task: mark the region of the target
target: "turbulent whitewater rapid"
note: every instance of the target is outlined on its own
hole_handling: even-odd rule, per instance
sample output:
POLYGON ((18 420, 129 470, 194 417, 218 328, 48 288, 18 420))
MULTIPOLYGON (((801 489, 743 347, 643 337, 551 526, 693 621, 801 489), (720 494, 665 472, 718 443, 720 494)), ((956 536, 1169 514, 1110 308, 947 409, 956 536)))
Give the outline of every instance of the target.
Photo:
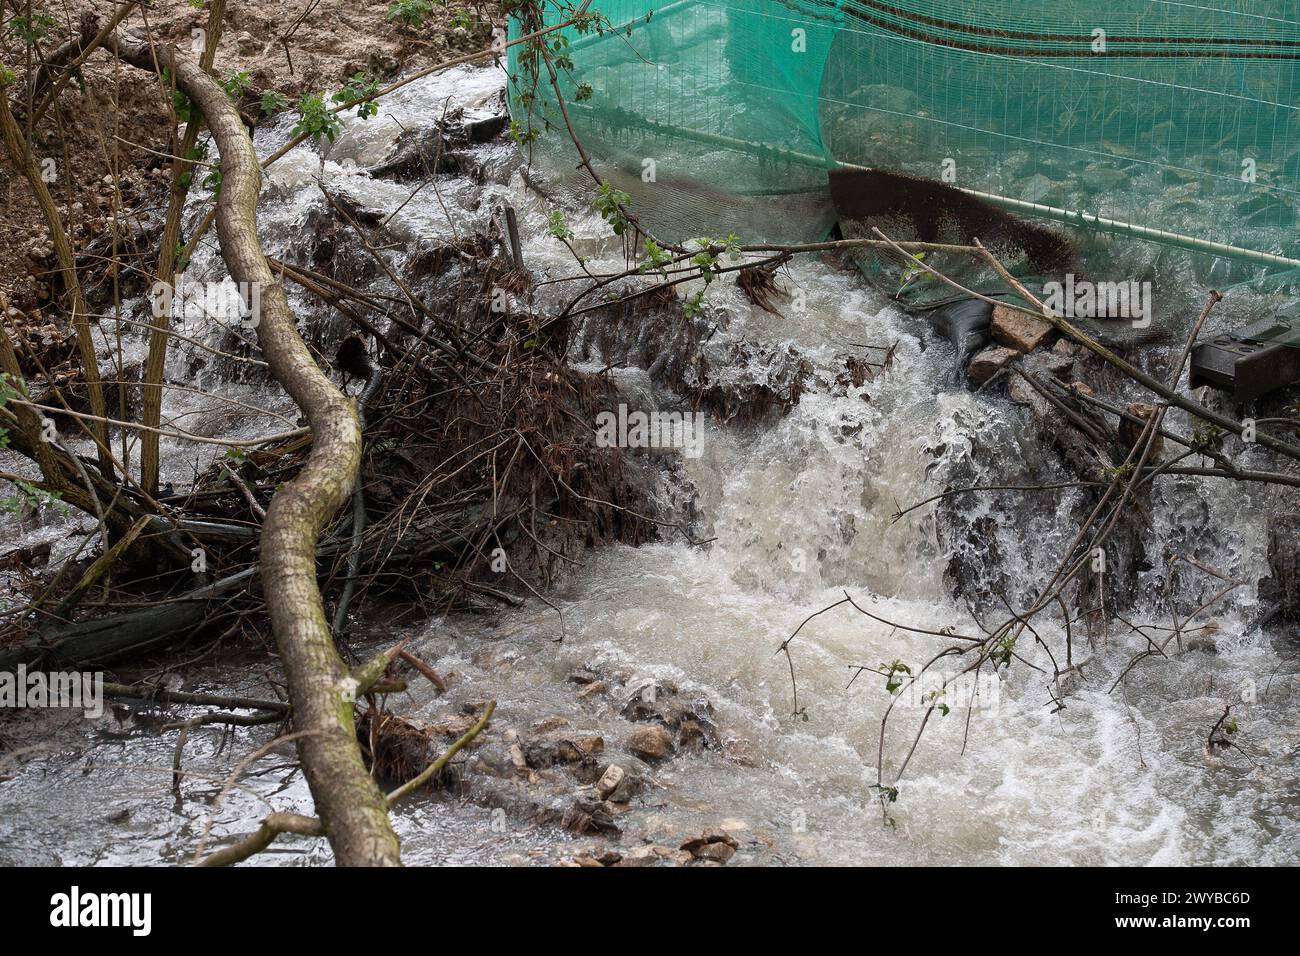
MULTIPOLYGON (((498 713, 521 725, 560 716, 577 731, 605 736, 608 758, 628 762, 618 695, 663 683, 710 700, 722 746, 677 757, 654 771, 654 783, 619 820, 627 841, 671 842, 717 825, 737 836, 745 863, 1278 864, 1300 856, 1296 703, 1300 682, 1294 638, 1255 629, 1255 582, 1268 574, 1260 503, 1234 484, 1207 478, 1170 478, 1152 495, 1147 551, 1192 553, 1248 584, 1214 609, 1213 645, 1141 664, 1112 692, 1111 686, 1144 641, 1116 623, 1094 649, 1075 635, 1082 674, 1059 707, 1046 654, 1026 642, 1010 676, 982 686, 972 714, 960 702, 930 722, 885 817, 875 791, 882 716, 891 699, 878 668, 897 660, 915 668, 947 644, 944 638, 892 629, 842 605, 807 622, 791 646, 801 715, 795 717, 789 664, 777 651, 806 618, 849 594, 879 617, 933 631, 979 632, 966 600, 952 592, 952 539, 940 533, 933 504, 893 520, 894 513, 956 484, 1068 481, 1071 477, 1034 434, 1025 411, 1004 398, 952 385, 949 350, 838 265, 807 259, 792 264, 779 281, 802 292, 807 309, 784 318, 755 309, 727 282, 707 294, 718 349, 739 341, 792 347, 813 366, 807 390, 787 416, 746 428, 707 423, 697 457, 683 457, 663 490, 665 515, 693 498, 698 519, 690 535, 666 529, 659 543, 594 552, 550 600, 488 618, 442 618, 400 633, 439 671, 456 675, 451 701, 498 699, 498 713), (836 381, 846 357, 897 342, 891 367, 860 387, 836 381), (1206 736, 1228 703, 1239 721, 1239 749, 1207 755, 1206 736), (615 677, 609 697, 579 698, 567 676, 581 667, 615 677)), ((57 748, 10 770, 0 786, 0 862, 147 862, 188 860, 208 819, 219 779, 270 732, 239 730, 224 751, 219 729, 191 737, 185 762, 195 775, 183 801, 168 793, 173 742, 120 711, 61 735, 57 748)), ((367 209, 394 210, 411 190, 362 172, 383 158, 402 127, 427 124, 449 104, 487 109, 503 82, 499 71, 454 71, 410 85, 368 123, 352 119, 326 159, 302 146, 272 168, 260 213, 268 250, 288 256, 323 204, 314 176, 367 209)), ((510 202, 520 213, 524 261, 539 278, 573 275, 573 258, 546 230, 551 207, 525 185, 512 145, 479 146, 490 174, 484 185, 446 175, 395 213, 390 228, 411 242, 484 227, 495 203, 510 202)), ((1021 603, 1050 576, 1077 527, 1075 489, 1013 496, 969 495, 961 505, 974 533, 959 544, 1021 603)), ((413 800, 394 815, 409 863, 557 861, 594 841, 444 797, 413 800)), ((286 746, 265 756, 221 802, 209 840, 251 831, 268 807, 308 813, 311 800, 286 746)), ((570 209, 569 223, 590 268, 622 268, 622 249, 596 214, 570 209)), ((898 705, 883 750, 887 785, 906 756, 925 706, 898 705)), ((1164 576, 1163 564, 1140 575, 1134 623, 1155 623, 1164 576)), ((610 372, 640 407, 673 401, 639 368, 610 372)), ((283 840, 257 862, 292 863, 329 857, 323 841, 283 840)), ((204 671, 207 690, 247 688, 236 667, 204 671)), ((177 483, 188 479, 195 452, 172 448, 166 466, 177 483)), ((403 710, 446 708, 416 685, 403 710)), ((227 408, 196 406, 198 419, 218 433, 227 408)), ((286 137, 284 120, 256 142, 265 155, 286 137)), ((1039 632, 1059 652, 1065 634, 1048 618, 1039 632)), ((273 389, 239 386, 272 405, 273 389)), ((607 357, 589 353, 584 368, 604 369, 607 357)), ((216 270, 211 252, 195 268, 216 270)))

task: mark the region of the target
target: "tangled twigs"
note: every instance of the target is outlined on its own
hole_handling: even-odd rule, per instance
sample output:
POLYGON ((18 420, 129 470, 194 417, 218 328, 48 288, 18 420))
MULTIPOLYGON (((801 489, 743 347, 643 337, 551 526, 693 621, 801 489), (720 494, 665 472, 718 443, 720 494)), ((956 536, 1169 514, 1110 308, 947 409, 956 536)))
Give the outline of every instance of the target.
MULTIPOLYGON (((121 22, 135 9, 136 0, 123 0, 112 17, 89 42, 83 42, 82 36, 75 37, 67 47, 67 55, 77 54, 66 62, 61 62, 64 58, 51 55, 41 73, 41 77, 48 78, 51 67, 57 67, 60 72, 58 78, 46 92, 41 101, 32 109, 30 126, 36 126, 68 82, 74 78, 88 57, 103 44, 121 22)), ((40 83, 39 77, 36 86, 40 83)))
POLYGON ((772 296, 781 292, 774 278, 777 269, 783 260, 788 260, 791 256, 787 255, 782 258, 763 264, 744 268, 737 273, 736 280, 737 285, 749 300, 754 305, 771 314, 779 314, 772 303, 772 296))
POLYGON ((105 548, 99 557, 88 567, 79 580, 61 601, 54 612, 54 617, 66 620, 70 612, 77 604, 88 589, 106 575, 149 523, 149 516, 141 516, 128 530, 125 534, 110 546, 105 548))
POLYGON ((815 612, 809 615, 790 636, 781 645, 776 653, 782 653, 786 655, 789 667, 792 685, 793 716, 803 716, 803 711, 798 707, 797 684, 793 659, 789 649, 790 645, 807 624, 820 615, 849 602, 850 598, 846 594, 845 598, 815 612))
POLYGON ((1222 727, 1226 733, 1235 733, 1236 729, 1235 721, 1229 722, 1232 705, 1225 705, 1224 710, 1212 727, 1206 739, 1206 750, 1212 752, 1216 746, 1222 748, 1228 748, 1236 745, 1225 736, 1216 737, 1222 727))
POLYGON ((112 457, 107 444, 106 407, 98 363, 88 317, 89 313, 77 273, 71 244, 54 200, 10 110, 4 89, 0 85, 0 135, 14 164, 22 170, 45 219, 58 260, 61 280, 71 313, 71 324, 76 332, 77 344, 88 392, 93 419, 92 432, 97 448, 100 470, 105 477, 111 479, 114 474, 112 457))
POLYGON ((250 510, 259 521, 265 521, 266 513, 256 499, 248 484, 233 471, 223 460, 219 464, 221 469, 225 474, 232 485, 240 494, 248 505, 250 510))
MULTIPOLYGON (((1162 426, 1169 407, 1175 407, 1241 435, 1244 426, 1176 393, 1177 388, 1195 340, 1222 294, 1211 291, 1165 384, 1138 370, 1047 309, 977 240, 966 252, 983 259, 1033 308, 1011 306, 1019 311, 1045 320, 1163 399, 1155 414, 1138 422, 1143 432, 1130 448, 1127 459, 1108 482, 1071 482, 1051 486, 1104 486, 1104 492, 1065 549, 1059 566, 1028 608, 1020 614, 1007 603, 1010 617, 991 628, 981 627, 984 637, 959 636, 949 628, 937 630, 903 625, 867 611, 846 593, 845 598, 809 616, 778 650, 789 661, 796 716, 801 714, 789 644, 811 619, 845 603, 882 625, 962 642, 944 648, 916 672, 896 661, 901 670, 889 669, 890 693, 911 687, 941 659, 956 657, 968 660, 956 676, 947 676, 938 691, 925 697, 929 704, 891 785, 884 782, 885 740, 897 696, 892 699, 881 720, 876 785, 883 806, 897 798, 897 783, 907 769, 942 694, 957 677, 979 673, 990 662, 995 671, 1016 661, 1034 667, 1015 650, 1020 635, 1027 629, 1051 659, 1055 680, 1063 673, 1046 642, 1033 625, 1034 618, 1055 602, 1060 607, 1066 630, 1066 669, 1074 670, 1071 623, 1063 598, 1064 589, 1088 568, 1088 558, 1108 540, 1136 491, 1162 474, 1205 473, 1242 480, 1246 475, 1221 456, 1216 461, 1220 469, 1177 468, 1177 463, 1196 451, 1194 444, 1177 436, 1170 436, 1189 450, 1171 461, 1150 464, 1158 437, 1168 434, 1162 426)), ((1242 584, 1207 568, 1201 569, 1223 581, 1223 587, 1184 619, 1177 616, 1164 642, 1157 642, 1142 629, 1130 624, 1150 645, 1124 668, 1112 688, 1119 686, 1128 672, 1142 660, 1163 653, 1196 617, 1242 584)), ((991 486, 987 488, 950 489, 906 509, 898 508, 895 520, 921 505, 951 495, 983 490, 1037 490, 1032 487, 991 486)), ((964 294, 991 302, 995 301, 971 291, 918 259, 919 267, 964 294)), ((1262 445, 1288 457, 1300 456, 1300 450, 1272 436, 1262 445)), ((879 242, 905 256, 902 246, 875 229, 879 242)), ((1057 710, 1063 708, 1058 687, 1051 699, 1057 710)), ((1035 382, 1047 398, 1062 401, 1035 382)), ((1093 430, 1081 421, 1076 423, 1088 434, 1093 430)))
POLYGON ((1223 600, 1234 590, 1248 586, 1246 582, 1235 580, 1223 573, 1182 555, 1174 554, 1169 556, 1170 580, 1180 562, 1185 563, 1221 582, 1225 585, 1181 619, 1175 608, 1171 608, 1172 627, 1164 628, 1148 626, 1144 629, 1124 621, 1134 631, 1147 640, 1148 648, 1134 656, 1111 685, 1107 693, 1113 693, 1123 682, 1125 677, 1143 660, 1153 656, 1167 657, 1166 650, 1171 643, 1177 642, 1178 648, 1182 650, 1182 636, 1197 629, 1189 627, 1195 619, 1223 600), (1158 643, 1151 635, 1147 634, 1148 630, 1165 630, 1168 636, 1158 643))
MULTIPOLYGON (((1174 392, 1177 381, 1166 385, 1126 361, 1048 309, 1023 287, 977 239, 976 244, 985 260, 1023 297, 1039 306, 1038 311, 1012 306, 1018 310, 1049 322, 1063 334, 1086 348, 1123 373, 1159 396, 1171 405, 1240 436, 1247 430, 1244 424, 1174 392)), ((1300 448, 1261 431, 1256 434, 1257 444, 1300 462, 1300 448)), ((1205 312, 1199 317, 1196 328, 1202 324, 1209 309, 1223 297, 1219 292, 1211 290, 1205 312)), ((1180 362, 1179 371, 1185 365, 1195 334, 1189 338, 1180 362)))
MULTIPOLYGON (((918 268, 967 296, 1025 314, 1049 323, 1069 339, 1083 346, 1139 384, 1158 395, 1170 405, 1235 434, 1241 435, 1247 430, 1244 424, 1177 393, 1173 389, 1125 360, 1047 308, 1015 278, 978 239, 972 247, 953 246, 948 250, 981 256, 1026 301, 1038 306, 1033 309, 981 294, 962 285, 920 259, 915 260, 918 268)), ((1300 448, 1263 432, 1257 432, 1256 441, 1259 445, 1300 462, 1300 448)), ((916 245, 895 242, 877 228, 872 229, 881 242, 892 251, 911 259, 907 252, 916 245)))
POLYGON ((496 706, 496 701, 492 700, 487 705, 483 713, 474 725, 421 773, 410 781, 388 794, 387 800, 390 807, 416 791, 427 783, 448 764, 452 757, 472 741, 487 727, 496 706))

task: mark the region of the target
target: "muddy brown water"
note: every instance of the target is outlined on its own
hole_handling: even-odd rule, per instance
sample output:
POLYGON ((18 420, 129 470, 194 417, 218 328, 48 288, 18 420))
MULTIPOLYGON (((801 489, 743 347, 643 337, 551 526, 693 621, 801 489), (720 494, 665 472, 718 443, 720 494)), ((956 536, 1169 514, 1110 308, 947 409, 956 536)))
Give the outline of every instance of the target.
MULTIPOLYGON (((745 430, 706 423, 700 450, 664 488, 665 507, 694 496, 706 547, 669 534, 659 544, 594 553, 553 599, 563 616, 536 603, 489 619, 437 619, 393 633, 453 681, 445 698, 418 684, 389 705, 416 718, 437 719, 472 701, 496 698, 501 732, 561 716, 573 733, 601 735, 606 759, 646 773, 652 785, 618 819, 624 848, 646 840, 673 845, 706 827, 723 827, 740 841, 739 863, 1272 864, 1295 862, 1300 846, 1296 653, 1283 636, 1252 628, 1258 600, 1252 583, 1215 611, 1214 652, 1192 651, 1140 667, 1112 694, 1110 686, 1143 641, 1115 630, 1107 644, 1083 651, 1083 678, 1057 711, 1043 673, 1022 666, 986 689, 970 714, 960 702, 928 728, 884 822, 874 791, 881 718, 891 699, 879 674, 854 670, 899 660, 917 665, 943 646, 936 638, 892 629, 842 607, 810 621, 792 645, 802 717, 794 717, 789 669, 777 650, 806 617, 849 593, 880 617, 930 629, 976 627, 945 575, 953 546, 970 548, 1026 593, 1050 574, 1074 528, 1071 492, 1041 502, 977 497, 964 509, 985 535, 958 545, 943 537, 931 507, 894 522, 894 512, 955 482, 1006 476, 1010 461, 1043 477, 1065 474, 1032 436, 1023 409, 952 386, 944 348, 850 273, 821 262, 801 262, 781 281, 802 291, 807 310, 785 317, 761 313, 721 282, 709 294, 721 346, 739 340, 793 345, 816 368, 808 391, 789 416, 745 430), (649 768, 624 751, 626 700, 667 683, 711 701, 721 746, 649 768), (858 389, 833 383, 854 343, 899 343, 893 370, 858 389), (1239 717, 1241 750, 1207 755, 1203 741, 1228 703, 1239 717), (608 692, 580 698, 568 676, 581 667, 603 676, 608 692)), ((0 731, 41 747, 0 768, 0 863, 182 863, 197 851, 251 831, 268 809, 310 813, 310 797, 288 744, 257 760, 216 804, 230 770, 273 735, 269 729, 203 730, 190 736, 180 800, 170 790, 174 742, 141 707, 115 707, 93 722, 70 714, 23 716, 0 731)), ((393 209, 407 199, 410 186, 372 179, 361 170, 383 159, 402 126, 419 126, 450 102, 486 110, 503 81, 497 70, 463 69, 408 86, 367 124, 352 119, 326 159, 301 147, 272 168, 260 216, 270 251, 292 255, 302 223, 321 210, 316 174, 367 208, 393 209)), ((412 799, 393 814, 408 863, 551 863, 606 841, 528 822, 450 793, 412 799)), ((1262 493, 1209 479, 1183 478, 1164 483, 1152 499, 1148 552, 1184 549, 1251 583, 1267 575, 1262 493)), ((541 276, 571 275, 569 254, 547 234, 548 206, 522 184, 509 145, 481 146, 492 173, 484 184, 448 177, 397 212, 392 227, 412 241, 483 226, 494 202, 507 199, 519 210, 526 262, 541 276)), ((254 435, 274 427, 208 397, 173 392, 163 412, 215 434, 254 435)), ((574 209, 568 219, 592 267, 622 263, 618 246, 597 216, 574 209)), ((248 669, 203 665, 186 672, 187 689, 265 694, 248 669)), ((90 526, 51 518, 44 527, 7 525, 20 542, 50 541, 53 561, 73 549, 90 526)), ((197 378, 204 389, 287 412, 285 397, 262 385, 232 385, 218 366, 197 378)), ((884 748, 887 781, 897 769, 926 708, 900 704, 884 748)), ((289 837, 255 860, 261 866, 328 862, 325 842, 289 837)), ((612 372, 637 408, 672 403, 640 368, 612 372)), ((164 448, 167 474, 183 482, 207 450, 173 444, 164 448)), ((1140 577, 1138 618, 1155 620, 1164 573, 1157 568, 1140 577)), ((576 781, 537 792, 537 801, 558 807, 583 791, 576 781)), ((258 149, 273 150, 287 130, 259 132, 258 149)), ((208 251, 193 268, 219 278, 220 265, 208 251)), ((1049 622, 1039 632, 1059 649, 1065 634, 1049 622)), ((1028 663, 1051 667, 1036 646, 1021 649, 1028 663)))

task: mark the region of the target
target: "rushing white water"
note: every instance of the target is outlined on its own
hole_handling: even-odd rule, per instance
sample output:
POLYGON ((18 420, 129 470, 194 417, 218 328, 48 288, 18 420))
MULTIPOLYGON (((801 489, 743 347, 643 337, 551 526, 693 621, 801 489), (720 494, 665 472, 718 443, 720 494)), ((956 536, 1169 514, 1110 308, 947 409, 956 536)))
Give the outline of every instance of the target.
MULTIPOLYGON (((904 633, 841 607, 811 621, 791 646, 806 720, 793 718, 788 664, 774 652, 808 615, 851 593, 879 617, 922 628, 978 633, 964 604, 950 596, 927 508, 893 524, 894 511, 942 490, 943 467, 978 443, 1010 455, 1046 456, 1018 436, 1023 414, 1005 401, 950 389, 943 347, 921 354, 914 326, 864 293, 855 277, 818 263, 794 267, 788 280, 808 291, 809 314, 786 319, 749 309, 734 292, 709 293, 734 318, 726 334, 795 345, 831 375, 848 342, 901 342, 894 369, 876 382, 840 395, 816 385, 787 419, 747 433, 710 427, 701 459, 685 461, 707 523, 705 549, 681 541, 608 551, 594 558, 563 598, 565 643, 559 652, 535 643, 528 656, 558 656, 551 680, 589 659, 702 692, 715 702, 724 736, 734 736, 758 765, 745 768, 724 757, 683 758, 669 770, 657 817, 684 815, 676 830, 745 820, 757 841, 754 859, 844 863, 1278 863, 1293 860, 1300 841, 1295 796, 1294 656, 1280 657, 1267 637, 1240 633, 1254 595, 1247 593, 1219 621, 1218 652, 1142 664, 1122 689, 1107 693, 1119 670, 1145 642, 1116 635, 1093 658, 1063 711, 1051 713, 1050 660, 1037 650, 1021 649, 1047 676, 1017 665, 967 721, 965 708, 932 718, 889 811, 896 828, 885 827, 873 796, 881 718, 890 700, 883 676, 865 673, 846 690, 855 667, 902 660, 915 668, 951 641, 904 633), (1207 759, 1204 738, 1227 702, 1241 715, 1249 754, 1207 759)), ((1250 581, 1264 574, 1262 528, 1239 507, 1239 490, 1207 481, 1183 484, 1157 499, 1156 540, 1196 536, 1198 526, 1239 529, 1226 567, 1250 581), (1197 496, 1191 515, 1182 503, 1188 493, 1197 496)), ((1025 498, 995 544, 1010 575, 1041 586, 1077 525, 1053 497, 1025 498)), ((885 751, 887 785, 906 754, 925 707, 897 707, 885 751)), ((1039 630, 1060 656, 1065 635, 1049 624, 1039 630)))
MULTIPOLYGON (((789 665, 778 649, 810 615, 850 594, 873 615, 924 630, 979 633, 969 609, 944 573, 950 557, 930 504, 894 522, 893 513, 957 483, 1069 480, 1069 474, 1031 433, 1027 415, 1009 401, 952 386, 947 346, 926 341, 917 322, 894 311, 850 272, 818 261, 800 261, 783 274, 784 285, 804 291, 808 309, 782 318, 752 308, 730 284, 716 283, 707 296, 720 345, 737 340, 796 347, 815 367, 809 390, 786 418, 746 429, 707 424, 701 457, 681 462, 702 517, 697 546, 669 530, 660 543, 595 552, 553 599, 564 618, 538 604, 488 620, 438 620, 410 630, 416 652, 453 680, 448 697, 432 701, 418 686, 395 709, 429 716, 470 701, 496 698, 500 719, 518 727, 559 714, 578 732, 605 736, 607 758, 636 767, 620 746, 633 726, 619 715, 622 701, 653 680, 711 700, 723 747, 678 757, 652 771, 654 785, 619 820, 627 842, 679 840, 707 826, 725 826, 742 841, 739 861, 752 863, 1271 864, 1294 862, 1300 847, 1295 704, 1300 681, 1293 644, 1251 628, 1255 581, 1268 574, 1258 501, 1214 479, 1171 479, 1151 498, 1148 554, 1178 550, 1250 583, 1214 609, 1216 653, 1196 651, 1143 662, 1112 693, 1111 685, 1145 642, 1119 625, 1094 649, 1076 632, 1073 659, 1085 663, 1061 709, 1054 706, 1050 658, 1027 638, 1016 649, 1025 658, 984 688, 973 713, 954 698, 950 714, 931 717, 885 817, 875 791, 882 716, 892 700, 881 674, 854 670, 900 660, 916 669, 953 639, 895 629, 841 606, 808 621, 791 645, 801 716, 795 716, 789 665), (833 384, 845 356, 897 341, 893 367, 860 389, 833 384), (1238 719, 1240 748, 1206 755, 1205 737, 1228 703, 1238 719), (610 695, 580 699, 566 676, 585 665, 611 681, 610 695)), ((93 728, 93 739, 26 762, 0 790, 0 862, 142 862, 185 859, 193 852, 220 782, 196 776, 178 803, 169 795, 172 737, 151 735, 137 716, 118 713, 93 728)), ((325 161, 302 147, 276 165, 263 203, 262 224, 271 249, 292 252, 298 228, 323 209, 316 174, 366 208, 392 210, 410 191, 359 172, 382 157, 400 127, 426 123, 447 105, 480 103, 502 83, 495 70, 463 70, 408 86, 368 125, 352 119, 325 161)), ((596 842, 438 798, 411 802, 395 814, 408 862, 552 861, 596 842)), ((1073 490, 962 501, 984 536, 967 545, 998 569, 1018 606, 1046 582, 1077 527, 1073 490)), ((572 257, 545 230, 550 208, 515 175, 499 182, 443 181, 437 194, 417 194, 393 220, 411 242, 485 224, 494 201, 509 200, 520 212, 526 262, 541 277, 572 275, 572 257)), ((308 813, 311 802, 287 746, 258 762, 217 812, 211 839, 249 831, 267 807, 308 813)), ((216 729, 189 742, 185 766, 219 778, 270 733, 241 731, 224 754, 216 729)), ((884 748, 883 782, 892 786, 927 708, 906 700, 895 707, 884 748)), ((571 209, 570 223, 591 268, 621 265, 620 247, 595 215, 571 209)), ((329 858, 320 841, 286 840, 258 862, 300 862, 329 858)), ((1158 561, 1141 584, 1151 612, 1133 611, 1135 623, 1154 623, 1164 566, 1158 561)), ((614 371, 627 394, 667 401, 638 368, 614 371)), ((1053 615, 1034 625, 1059 658, 1066 636, 1053 615)), ((206 674, 205 687, 247 690, 232 667, 206 674)), ((191 467, 179 451, 167 459, 178 481, 191 467)), ((195 267, 219 268, 209 252, 195 267)))

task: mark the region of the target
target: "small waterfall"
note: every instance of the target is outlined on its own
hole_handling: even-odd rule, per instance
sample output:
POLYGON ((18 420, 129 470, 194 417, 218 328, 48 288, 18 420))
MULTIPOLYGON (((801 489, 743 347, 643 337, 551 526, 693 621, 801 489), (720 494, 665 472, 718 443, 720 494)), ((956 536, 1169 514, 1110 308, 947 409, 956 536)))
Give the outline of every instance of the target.
MULTIPOLYGON (((729 282, 709 289, 703 352, 718 367, 759 379, 771 375, 775 352, 804 364, 798 402, 753 424, 706 422, 701 456, 672 458, 661 481, 663 514, 688 517, 692 537, 667 529, 658 543, 597 551, 552 600, 564 618, 537 604, 489 620, 435 620, 411 629, 412 647, 476 699, 494 698, 517 725, 556 717, 615 742, 627 735, 616 697, 666 683, 711 702, 718 744, 660 767, 653 796, 630 810, 619 826, 655 839, 723 824, 744 836, 752 861, 789 863, 1252 864, 1291 862, 1300 852, 1294 705, 1300 675, 1294 650, 1254 625, 1258 580, 1267 576, 1266 493, 1212 478, 1166 478, 1144 504, 1133 622, 1167 626, 1172 605, 1185 615, 1208 593, 1206 580, 1185 567, 1167 587, 1165 555, 1181 554, 1247 583, 1213 610, 1213 646, 1146 662, 1111 687, 1146 641, 1113 619, 1108 641, 1074 634, 1075 662, 1084 664, 1064 700, 1055 700, 1050 657, 1026 637, 1020 663, 931 720, 884 819, 875 787, 882 752, 887 784, 906 756, 926 710, 925 701, 899 701, 882 750, 880 721, 893 699, 879 670, 898 660, 915 670, 951 641, 873 620, 845 604, 806 620, 848 595, 877 618, 927 631, 972 634, 1004 610, 996 594, 1020 608, 1042 587, 1079 525, 1083 491, 970 493, 895 515, 951 486, 1055 484, 1074 478, 1014 402, 952 385, 950 347, 868 289, 854 272, 808 257, 789 265, 778 281, 806 305, 775 316, 753 307, 729 282), (1235 703, 1247 756, 1205 756, 1204 738, 1226 703, 1235 703), (578 700, 566 678, 579 667, 604 675, 612 687, 608 702, 578 700), (845 378, 846 362, 880 360, 870 346, 893 347, 891 366, 856 384, 845 378), (804 624, 789 648, 795 673, 777 649, 804 624)), ((507 200, 518 209, 525 261, 538 277, 573 275, 573 257, 547 231, 552 205, 526 187, 511 145, 476 146, 485 178, 447 176, 420 192, 365 172, 385 157, 403 128, 423 128, 448 105, 475 108, 500 90, 504 76, 492 69, 459 69, 406 86, 368 123, 352 119, 326 156, 302 146, 271 168, 260 213, 267 251, 290 258, 319 253, 325 210, 316 177, 360 208, 391 212, 393 233, 412 245, 487 227, 494 205, 507 200)), ((124 731, 119 714, 47 770, 26 769, 0 788, 0 861, 143 862, 189 853, 207 808, 188 808, 182 829, 160 803, 165 777, 136 774, 132 766, 171 766, 170 741, 124 731), (134 842, 106 853, 94 806, 129 807, 134 842), (78 785, 85 766, 112 768, 78 785)), ((521 846, 557 857, 570 838, 515 822, 502 831, 483 808, 428 801, 397 814, 406 858, 412 862, 523 861, 521 846)), ((168 375, 284 413, 289 406, 260 376, 218 359, 196 369, 175 353, 168 375)), ((272 791, 278 810, 308 812, 304 784, 271 776, 230 795, 213 837, 250 831, 272 791)), ((623 268, 621 245, 590 210, 569 209, 568 220, 589 269, 623 268)), ((165 414, 194 411, 191 429, 263 431, 270 425, 189 394, 168 399, 165 414)), ((680 407, 683 400, 657 381, 649 362, 611 371, 634 407, 680 407)), ((212 739, 195 736, 186 763, 228 767, 212 739)), ((204 281, 223 275, 214 248, 203 247, 189 269, 204 281)), ((195 452, 172 448, 163 468, 179 481, 188 480, 195 452)), ((610 364, 593 330, 575 360, 594 370, 610 364)), ((1056 652, 1065 645, 1059 614, 1034 625, 1056 652)), ((216 349, 234 350, 227 329, 198 327, 194 334, 216 349)), ((285 120, 257 137, 264 154, 288 138, 285 120)), ((438 704, 416 687, 407 703, 417 716, 438 704)), ((209 674, 212 687, 238 686, 238 674, 218 668, 209 674)), ((565 291, 553 284, 538 291, 540 309, 562 300, 565 291)), ((294 291, 300 314, 319 322, 325 313, 294 291)), ((270 861, 323 851, 290 843, 270 861)))

